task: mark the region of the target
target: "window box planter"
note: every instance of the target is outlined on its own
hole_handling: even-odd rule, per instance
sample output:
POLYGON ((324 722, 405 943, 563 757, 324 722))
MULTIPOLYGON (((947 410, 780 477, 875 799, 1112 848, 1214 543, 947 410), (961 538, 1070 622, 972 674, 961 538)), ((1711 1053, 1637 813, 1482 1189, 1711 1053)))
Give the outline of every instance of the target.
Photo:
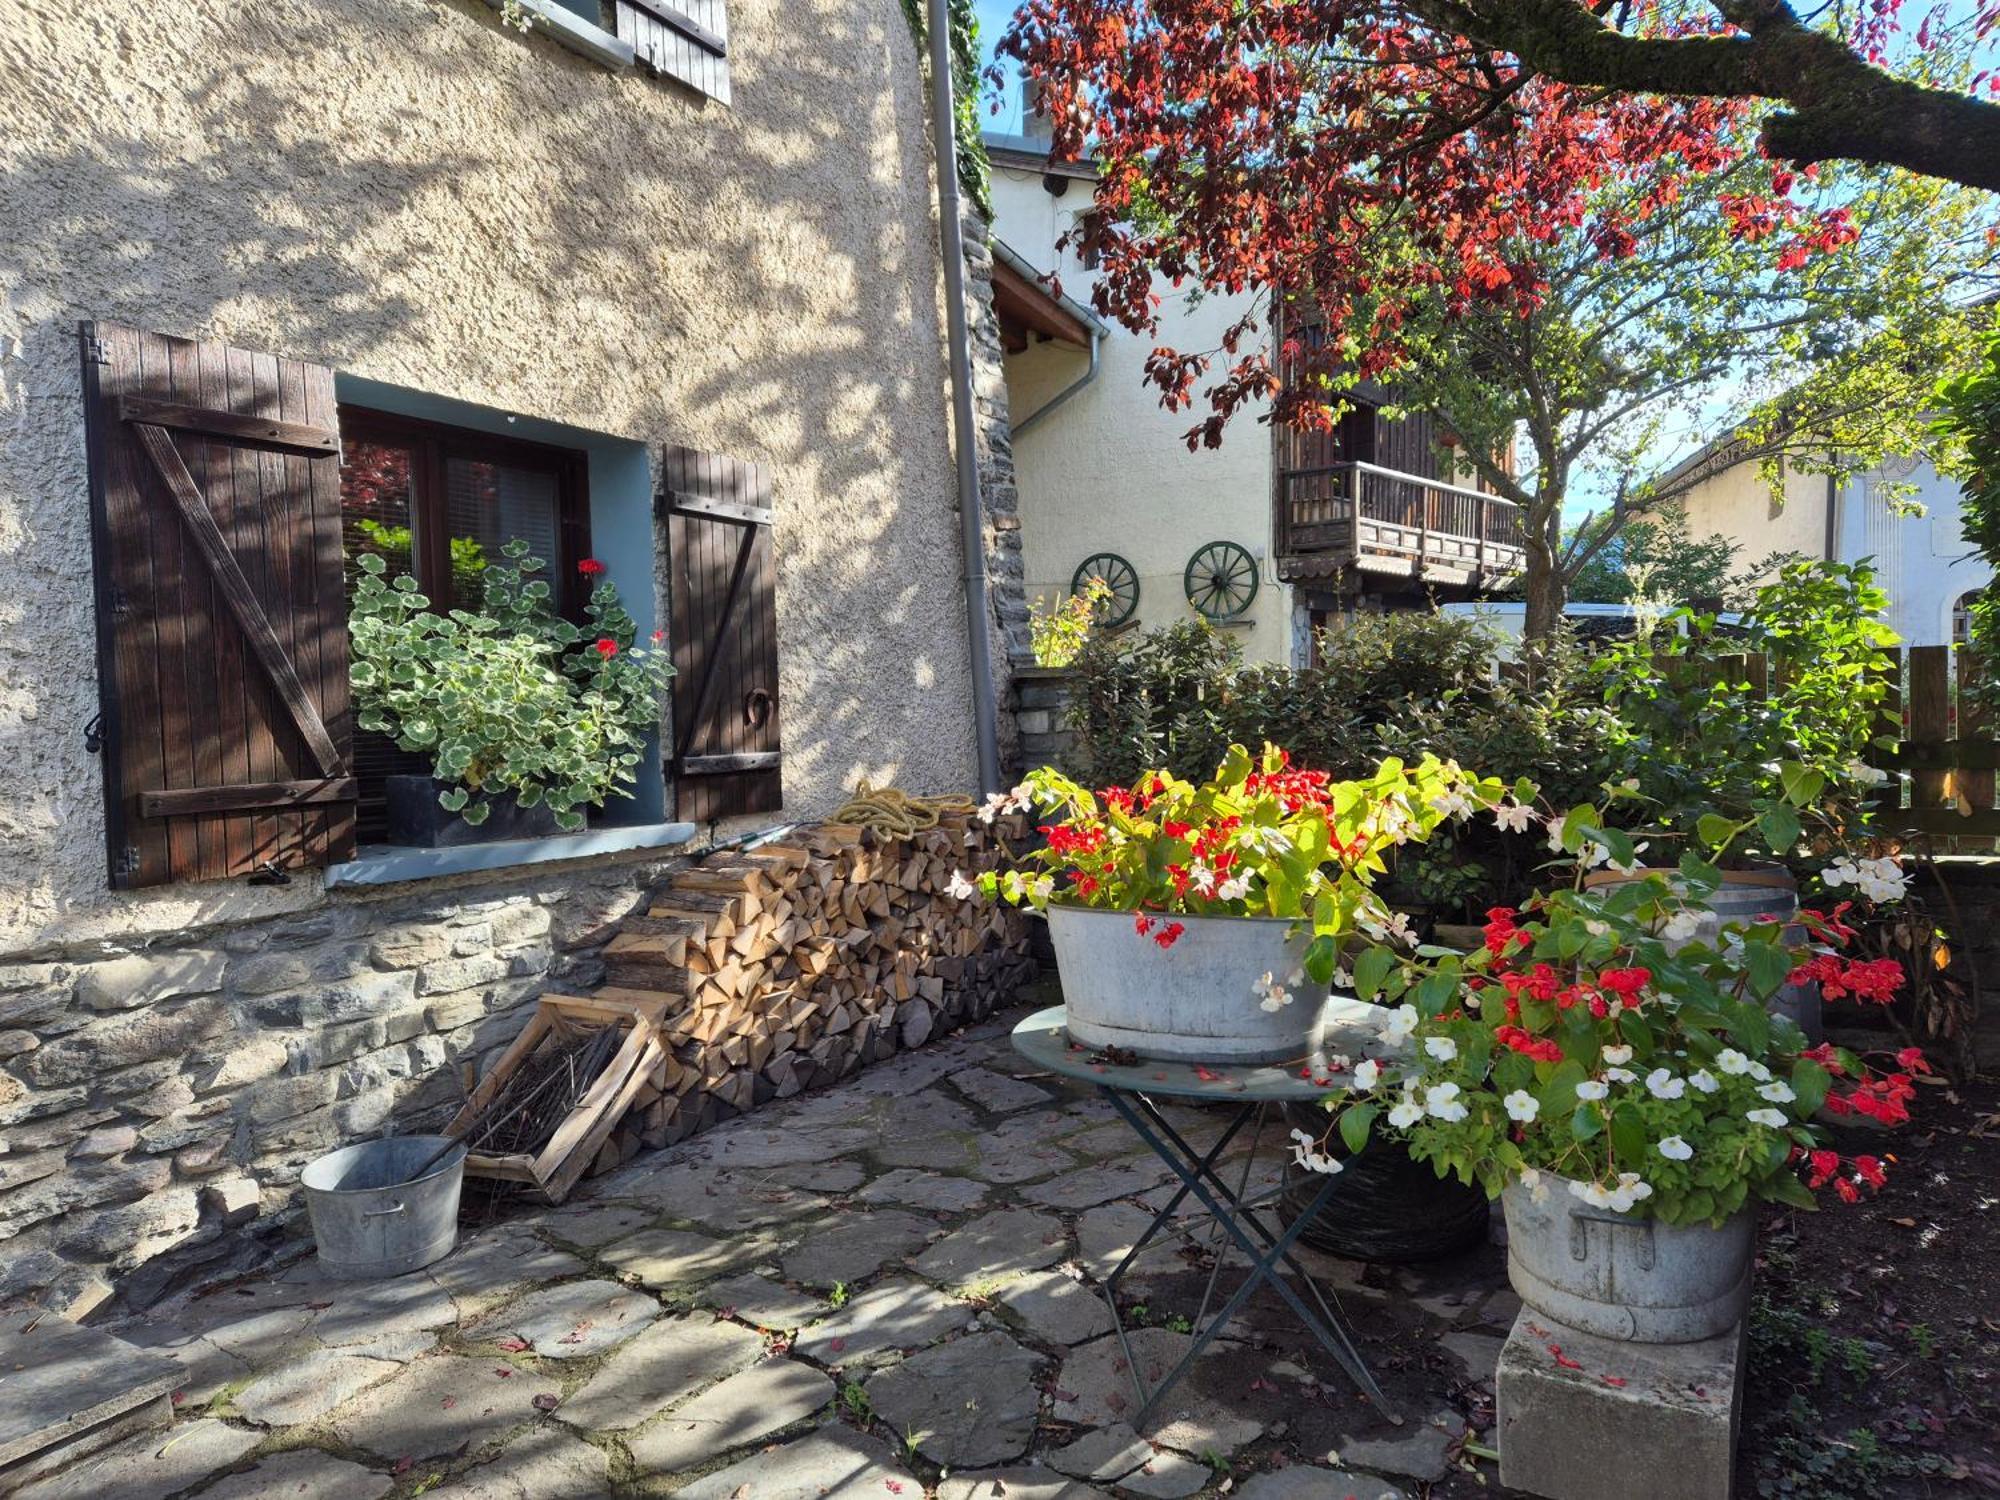
POLYGON ((559 833, 553 812, 544 804, 521 809, 511 793, 494 798, 479 797, 492 809, 484 823, 474 825, 440 805, 439 794, 454 785, 425 775, 391 775, 385 779, 387 840, 393 845, 422 848, 439 848, 515 840, 549 838, 559 833))

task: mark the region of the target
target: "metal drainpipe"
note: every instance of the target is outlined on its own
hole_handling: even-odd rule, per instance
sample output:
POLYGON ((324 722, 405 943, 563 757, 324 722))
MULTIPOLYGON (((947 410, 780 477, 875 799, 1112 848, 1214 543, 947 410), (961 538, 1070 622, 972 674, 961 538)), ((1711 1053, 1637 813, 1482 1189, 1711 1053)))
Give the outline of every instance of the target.
POLYGON ((1089 364, 1086 372, 1047 401, 1028 416, 1012 425, 1012 436, 1017 439, 1070 399, 1094 382, 1100 371, 1101 335, 1093 329, 1090 335, 1089 364))
POLYGON ((983 509, 978 476, 964 269, 964 252, 956 162, 950 22, 946 0, 927 0, 927 30, 930 56, 932 116, 941 233, 961 538, 980 783, 983 794, 1000 790, 997 712, 990 640, 991 621, 990 594, 984 549, 983 509))

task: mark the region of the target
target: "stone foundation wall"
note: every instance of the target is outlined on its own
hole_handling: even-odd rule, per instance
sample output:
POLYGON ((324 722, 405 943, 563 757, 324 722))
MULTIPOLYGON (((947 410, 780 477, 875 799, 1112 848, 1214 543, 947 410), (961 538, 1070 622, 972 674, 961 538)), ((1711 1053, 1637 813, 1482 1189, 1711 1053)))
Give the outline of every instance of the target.
POLYGON ((126 1306, 144 1306, 179 1285, 254 1259, 297 1213, 298 1174, 318 1154, 394 1126, 401 1133, 438 1124, 459 1103, 458 1064, 485 1065, 517 1032, 541 992, 590 990, 604 977, 601 949, 622 919, 679 863, 654 854, 414 888, 383 896, 337 892, 310 914, 187 930, 139 949, 102 946, 0 963, 0 1298, 25 1291, 79 1318, 115 1292, 126 1306))
POLYGON ((1012 767, 1017 773, 1047 764, 1075 773, 1077 735, 1066 725, 1074 696, 1074 677, 1067 668, 1017 667, 1014 675, 1013 718, 1019 746, 1019 762, 1012 767))

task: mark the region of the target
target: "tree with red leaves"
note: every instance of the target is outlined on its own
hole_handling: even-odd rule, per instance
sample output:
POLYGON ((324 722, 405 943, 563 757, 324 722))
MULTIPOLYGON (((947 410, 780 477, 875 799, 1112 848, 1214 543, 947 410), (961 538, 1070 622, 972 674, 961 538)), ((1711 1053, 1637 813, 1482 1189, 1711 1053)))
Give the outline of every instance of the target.
POLYGON ((1562 511, 1581 490, 1605 497, 1610 512, 1585 532, 1601 547, 1626 515, 1673 498, 1644 468, 1662 435, 1745 387, 1758 400, 1734 453, 1763 463, 1852 468, 1917 439, 1922 391, 1969 346, 1962 306, 1992 257, 1983 195, 1892 170, 1799 168, 1769 155, 1833 156, 1801 143, 1802 124, 1834 106, 1822 92, 1781 112, 1719 85, 1721 64, 1683 84, 1645 82, 1632 59, 1763 57, 1781 41, 1814 58, 1833 42, 1867 74, 1958 105, 1966 120, 2000 119, 2000 107, 1972 98, 1976 22, 1907 41, 1915 77, 1898 81, 1869 61, 1896 42, 1896 0, 1877 0, 1845 35, 1811 28, 1784 4, 1585 5, 1576 0, 1400 0, 1027 0, 999 48, 1038 83, 1059 153, 1090 154, 1098 164, 1095 306, 1137 333, 1157 334, 1165 292, 1187 284, 1238 298, 1245 311, 1216 349, 1157 348, 1148 371, 1170 408, 1208 407, 1189 441, 1213 446, 1246 406, 1300 427, 1327 428, 1360 382, 1389 384, 1407 406, 1437 414, 1477 477, 1524 508, 1530 635, 1553 628, 1569 577, 1589 559, 1562 547, 1562 511), (1618 79, 1551 65, 1556 32, 1578 57, 1624 59, 1618 79), (1519 435, 1528 459, 1516 475, 1491 458, 1519 435))

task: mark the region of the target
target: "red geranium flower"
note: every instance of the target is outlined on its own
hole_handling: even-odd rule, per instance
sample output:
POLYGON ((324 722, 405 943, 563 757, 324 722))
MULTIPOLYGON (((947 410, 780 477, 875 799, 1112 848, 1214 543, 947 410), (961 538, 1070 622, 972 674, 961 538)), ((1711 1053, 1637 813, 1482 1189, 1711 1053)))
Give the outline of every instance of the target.
POLYGON ((601 657, 608 659, 616 654, 618 646, 614 639, 606 637, 595 642, 594 648, 601 657))
POLYGON ((603 574, 606 570, 605 565, 599 560, 592 558, 584 558, 577 565, 577 571, 587 577, 593 577, 603 574))

